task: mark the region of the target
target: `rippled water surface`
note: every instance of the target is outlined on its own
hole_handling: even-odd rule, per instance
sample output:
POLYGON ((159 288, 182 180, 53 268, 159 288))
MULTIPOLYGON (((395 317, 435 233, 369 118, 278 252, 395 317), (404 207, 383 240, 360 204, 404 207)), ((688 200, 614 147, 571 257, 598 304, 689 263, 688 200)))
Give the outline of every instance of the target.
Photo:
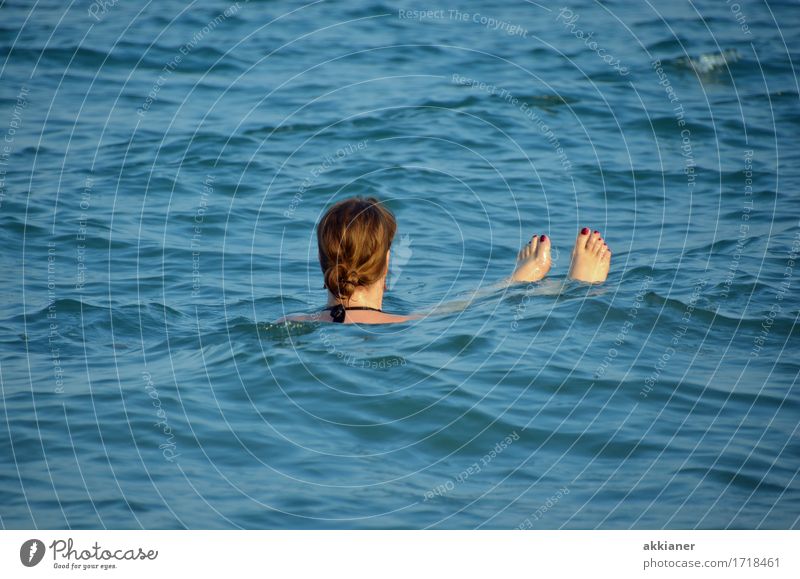
POLYGON ((0 523, 7 528, 341 528, 791 528, 799 525, 798 254, 800 247, 800 114, 797 75, 800 13, 791 2, 574 2, 568 7, 523 1, 436 5, 371 2, 120 2, 113 3, 7 2, 0 5, 0 263, 4 282, 0 312, 0 460, 0 523), (391 311, 431 313, 413 323, 379 327, 273 323, 288 312, 312 311, 324 303, 313 227, 331 202, 354 194, 384 199, 399 219, 386 307, 391 311), (584 225, 600 229, 614 251, 611 276, 601 287, 565 280, 574 233, 584 225), (500 288, 494 284, 510 272, 516 251, 534 233, 550 235, 557 250, 551 276, 541 284, 500 288))

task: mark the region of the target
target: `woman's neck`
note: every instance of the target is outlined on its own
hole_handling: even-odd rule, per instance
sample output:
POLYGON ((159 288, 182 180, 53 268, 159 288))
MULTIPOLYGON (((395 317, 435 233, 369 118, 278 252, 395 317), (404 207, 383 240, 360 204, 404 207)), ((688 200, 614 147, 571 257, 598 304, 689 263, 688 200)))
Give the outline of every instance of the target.
MULTIPOLYGON (((372 285, 364 287, 357 287, 350 300, 345 303, 345 307, 368 307, 376 309, 382 309, 382 303, 384 292, 384 280, 382 279, 372 285)), ((329 290, 327 304, 329 306, 335 306, 341 302, 329 290)))

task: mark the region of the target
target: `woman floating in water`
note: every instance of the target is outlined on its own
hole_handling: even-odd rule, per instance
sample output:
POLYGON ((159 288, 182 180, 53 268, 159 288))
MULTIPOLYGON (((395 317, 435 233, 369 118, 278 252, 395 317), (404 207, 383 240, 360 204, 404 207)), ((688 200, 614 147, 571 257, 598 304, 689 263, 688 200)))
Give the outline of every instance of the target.
MULTIPOLYGON (((396 231, 395 216, 375 198, 350 198, 337 203, 330 208, 319 223, 317 231, 320 264, 324 278, 324 286, 328 291, 328 302, 325 310, 315 315, 293 316, 280 320, 373 324, 405 322, 418 317, 390 314, 382 311, 382 304, 389 267, 391 244, 396 231)), ((569 277, 575 280, 591 283, 605 282, 610 266, 611 252, 598 231, 584 228, 578 234, 572 255, 569 277)), ((518 254, 516 267, 508 282, 535 282, 543 279, 551 267, 551 240, 545 235, 534 235, 518 254)))

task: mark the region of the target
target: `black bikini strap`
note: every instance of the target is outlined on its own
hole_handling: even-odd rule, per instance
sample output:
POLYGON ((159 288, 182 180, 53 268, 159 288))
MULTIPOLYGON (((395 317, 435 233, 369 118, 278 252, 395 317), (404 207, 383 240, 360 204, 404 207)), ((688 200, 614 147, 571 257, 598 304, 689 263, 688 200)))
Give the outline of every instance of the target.
POLYGON ((345 306, 341 303, 327 309, 330 311, 333 322, 338 323, 343 323, 345 319, 346 314, 346 310, 364 310, 380 312, 383 313, 381 309, 364 306, 354 306, 349 308, 345 308, 345 306))
POLYGON ((345 313, 345 308, 342 304, 338 304, 329 309, 334 323, 343 323, 345 319, 346 311, 345 313))

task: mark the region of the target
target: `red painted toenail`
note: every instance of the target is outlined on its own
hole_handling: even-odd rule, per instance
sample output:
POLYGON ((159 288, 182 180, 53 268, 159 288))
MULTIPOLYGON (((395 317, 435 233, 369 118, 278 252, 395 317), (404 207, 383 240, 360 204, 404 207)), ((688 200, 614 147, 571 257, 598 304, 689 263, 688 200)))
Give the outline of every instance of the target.
POLYGON ((588 234, 589 233, 589 229, 585 227, 581 230, 581 234, 584 235, 588 234))
POLYGON ((595 230, 593 233, 597 235, 599 234, 599 231, 595 230))
POLYGON ((542 236, 541 234, 540 241, 542 242, 546 241, 547 237, 547 236, 543 234, 542 236))

